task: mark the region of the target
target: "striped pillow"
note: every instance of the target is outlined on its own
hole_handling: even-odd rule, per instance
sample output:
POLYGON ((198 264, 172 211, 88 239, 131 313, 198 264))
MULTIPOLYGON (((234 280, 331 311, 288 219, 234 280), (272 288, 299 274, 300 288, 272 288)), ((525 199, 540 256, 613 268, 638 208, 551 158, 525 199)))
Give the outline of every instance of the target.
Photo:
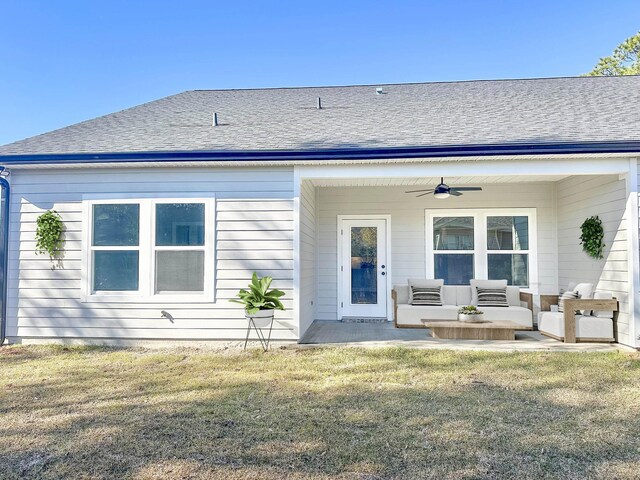
POLYGON ((441 287, 416 287, 412 286, 412 300, 411 305, 442 306, 441 291, 441 287))
POLYGON ((506 287, 502 288, 483 288, 477 287, 478 305, 480 307, 508 307, 509 305, 507 301, 506 287))
POLYGON ((564 301, 567 299, 576 299, 580 298, 580 296, 578 292, 574 291, 566 291, 559 297, 558 304, 558 312, 564 312, 564 301))

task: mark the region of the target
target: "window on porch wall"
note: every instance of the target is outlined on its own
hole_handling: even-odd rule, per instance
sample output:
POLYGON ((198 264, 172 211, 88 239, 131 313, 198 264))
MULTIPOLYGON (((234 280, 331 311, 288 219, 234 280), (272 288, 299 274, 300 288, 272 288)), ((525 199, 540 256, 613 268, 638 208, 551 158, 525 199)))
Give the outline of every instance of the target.
POLYGON ((535 216, 530 209, 511 209, 510 211, 498 210, 475 211, 465 210, 439 210, 426 213, 427 237, 427 276, 442 279, 449 285, 468 285, 472 278, 497 279, 506 279, 509 285, 528 287, 531 283, 530 261, 531 257, 530 232, 536 226, 531 224, 535 216), (506 214, 513 212, 517 214, 506 214))

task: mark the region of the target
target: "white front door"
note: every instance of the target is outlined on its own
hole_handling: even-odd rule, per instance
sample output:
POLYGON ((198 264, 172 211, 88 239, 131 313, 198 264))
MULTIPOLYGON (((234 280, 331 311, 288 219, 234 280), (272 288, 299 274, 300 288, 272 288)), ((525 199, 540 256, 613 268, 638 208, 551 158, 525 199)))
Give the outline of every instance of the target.
POLYGON ((366 317, 387 318, 387 283, 388 275, 386 235, 387 223, 386 219, 342 219, 340 231, 341 243, 341 249, 340 270, 342 290, 341 299, 342 317, 366 317))

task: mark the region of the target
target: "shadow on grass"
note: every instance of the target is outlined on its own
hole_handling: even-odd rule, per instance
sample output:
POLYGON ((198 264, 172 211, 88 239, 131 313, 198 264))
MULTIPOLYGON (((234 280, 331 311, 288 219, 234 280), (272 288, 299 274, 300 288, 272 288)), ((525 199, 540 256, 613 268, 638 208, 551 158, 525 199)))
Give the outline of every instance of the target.
POLYGON ((629 386, 629 376, 639 372, 638 363, 613 355, 538 355, 429 353, 398 349, 272 353, 229 356, 165 354, 136 355, 98 350, 60 355, 62 364, 70 363, 58 376, 16 385, 3 398, 2 417, 13 418, 2 427, 3 446, 0 461, 9 467, 7 478, 392 478, 584 478, 590 476, 624 478, 627 467, 640 468, 640 418, 631 411, 639 398, 638 391, 621 400, 616 390, 629 386), (582 380, 583 369, 591 367, 593 375, 611 374, 608 382, 582 380), (500 368, 518 378, 512 382, 497 377, 500 368), (547 383, 541 374, 565 368, 547 383), (608 397, 620 401, 615 405, 607 404, 608 397))

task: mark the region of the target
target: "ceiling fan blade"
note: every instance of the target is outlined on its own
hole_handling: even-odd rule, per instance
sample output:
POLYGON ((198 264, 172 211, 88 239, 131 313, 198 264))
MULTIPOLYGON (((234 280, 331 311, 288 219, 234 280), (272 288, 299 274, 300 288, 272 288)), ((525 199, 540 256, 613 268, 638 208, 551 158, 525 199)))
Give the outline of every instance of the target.
POLYGON ((451 190, 462 191, 481 191, 482 189, 482 187, 451 187, 451 190))
POLYGON ((430 195, 434 192, 432 191, 430 191, 428 192, 417 195, 416 194, 416 198, 421 197, 426 195, 430 195))
POLYGON ((463 195, 463 194, 453 189, 452 188, 449 192, 450 195, 455 196, 459 196, 463 195))
POLYGON ((412 193, 427 192, 432 192, 435 190, 432 188, 430 189, 423 189, 419 190, 407 191, 404 193, 412 193))

